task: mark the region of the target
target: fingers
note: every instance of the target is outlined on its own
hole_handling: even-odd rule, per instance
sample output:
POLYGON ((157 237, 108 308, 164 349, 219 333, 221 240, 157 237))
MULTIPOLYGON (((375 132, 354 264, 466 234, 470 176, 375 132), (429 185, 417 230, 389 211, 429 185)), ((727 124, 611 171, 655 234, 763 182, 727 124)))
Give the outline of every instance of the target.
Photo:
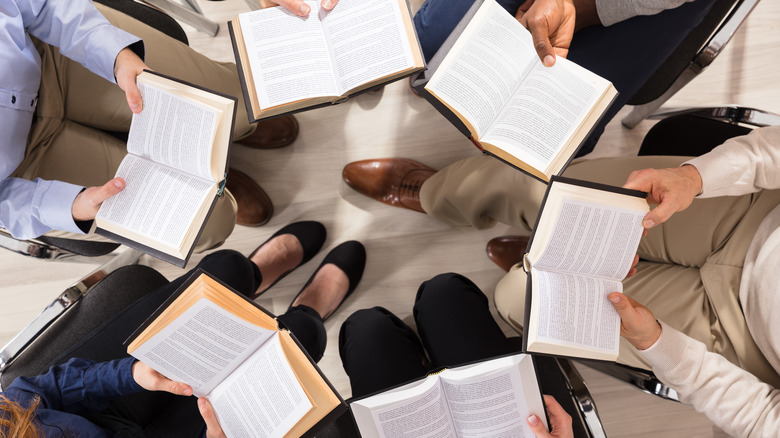
POLYGON ((544 401, 550 423, 552 434, 557 437, 571 437, 573 434, 571 417, 555 399, 554 397, 547 395, 543 395, 544 401))
POLYGON ((547 21, 544 17, 535 16, 531 17, 525 13, 520 20, 521 24, 528 28, 532 36, 535 49, 544 66, 549 67, 555 65, 555 53, 549 38, 550 32, 547 21))
POLYGON ((94 219, 97 212, 104 201, 110 197, 115 195, 121 191, 125 186, 125 181, 121 178, 117 177, 109 181, 101 187, 90 187, 80 193, 74 201, 72 208, 72 215, 75 220, 81 221, 94 219))
POLYGON ((143 72, 143 70, 148 68, 145 64, 130 48, 125 48, 119 52, 115 61, 114 73, 118 85, 125 92, 128 105, 133 113, 138 113, 142 110, 143 104, 141 95, 137 87, 136 81, 136 77, 143 72))
POLYGON ((532 415, 527 418, 527 422, 534 434, 538 438, 545 438, 552 437, 539 417, 535 415, 532 415))
POLYGON ((198 406, 200 413, 203 418, 207 428, 207 438, 219 438, 226 437, 218 421, 212 406, 206 398, 198 398, 198 406))
POLYGON ((335 7, 338 2, 338 0, 323 0, 321 4, 322 8, 327 11, 331 11, 335 7))
MULTIPOLYGON (((271 3, 276 3, 281 6, 288 10, 294 14, 300 17, 306 17, 311 13, 311 8, 302 0, 260 0, 261 7, 268 7, 274 5, 271 3)), ((332 2, 334 0, 329 0, 332 2)))

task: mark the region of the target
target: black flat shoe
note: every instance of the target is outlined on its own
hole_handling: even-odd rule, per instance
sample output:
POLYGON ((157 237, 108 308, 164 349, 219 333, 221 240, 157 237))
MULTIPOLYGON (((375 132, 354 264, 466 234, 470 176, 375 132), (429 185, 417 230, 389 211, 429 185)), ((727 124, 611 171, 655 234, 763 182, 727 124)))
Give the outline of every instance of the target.
POLYGON ((300 295, 313 280, 324 265, 328 264, 332 264, 339 268, 347 276, 349 283, 349 287, 346 293, 334 311, 323 317, 323 321, 327 320, 343 303, 352 293, 357 286, 363 274, 366 262, 366 253, 365 248, 359 241, 348 241, 339 245, 330 251, 317 269, 292 301, 288 309, 292 308, 294 303, 300 295))
POLYGON ((303 256, 301 262, 293 268, 282 274, 267 288, 262 292, 253 296, 255 298, 270 288, 290 273, 313 258, 321 248, 325 242, 327 233, 323 224, 315 221, 303 221, 290 224, 284 227, 275 233, 268 239, 255 249, 248 257, 250 259, 265 245, 273 239, 278 236, 286 234, 291 234, 298 240, 302 247, 303 251, 303 256))

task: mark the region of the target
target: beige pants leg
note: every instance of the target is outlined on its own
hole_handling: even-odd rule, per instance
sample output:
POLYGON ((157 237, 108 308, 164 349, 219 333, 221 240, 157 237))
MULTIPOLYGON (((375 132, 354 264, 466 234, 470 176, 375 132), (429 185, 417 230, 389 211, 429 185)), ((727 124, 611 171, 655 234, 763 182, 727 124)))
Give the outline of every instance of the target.
MULTIPOLYGON (((658 318, 707 345, 708 349, 721 354, 729 360, 756 375, 764 381, 776 385, 780 383, 780 378, 760 352, 749 333, 738 299, 740 281, 745 254, 761 221, 780 201, 780 191, 774 190, 751 195, 697 200, 685 211, 677 214, 665 224, 650 231, 640 244, 638 252, 641 259, 636 275, 624 281, 624 292, 650 308, 658 318)), ((651 167, 675 167, 686 160, 680 157, 623 157, 580 162, 570 167, 565 176, 617 185, 621 185, 632 170, 651 167)), ((504 318, 517 327, 521 327, 525 295, 525 274, 518 265, 498 283, 495 294, 496 305, 504 318)), ((642 368, 649 367, 628 343, 622 340, 619 362, 642 368)))
MULTIPOLYGON (((58 49, 42 43, 36 43, 42 59, 42 78, 38 105, 29 137, 25 160, 13 175, 29 179, 39 178, 60 180, 86 186, 102 185, 114 176, 119 164, 126 153, 126 144, 100 130, 127 132, 130 125, 131 113, 127 105, 124 93, 119 87, 93 74, 77 63, 61 55, 58 49)), ((187 46, 128 16, 97 4, 98 8, 113 24, 142 38, 146 46, 146 62, 153 69, 230 95, 241 96, 234 64, 215 62, 199 54, 187 46)), ((235 224, 236 201, 228 191, 220 198, 195 248, 199 252, 220 245, 231 233, 235 224)), ((251 133, 254 127, 248 123, 242 100, 238 105, 235 138, 240 138, 251 133)))

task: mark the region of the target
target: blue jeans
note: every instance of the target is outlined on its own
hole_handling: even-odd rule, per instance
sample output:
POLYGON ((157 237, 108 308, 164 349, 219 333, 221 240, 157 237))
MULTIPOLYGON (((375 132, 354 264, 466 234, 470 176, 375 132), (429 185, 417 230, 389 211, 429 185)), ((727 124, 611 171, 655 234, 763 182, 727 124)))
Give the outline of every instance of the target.
MULTIPOLYGON (((698 0, 652 16, 638 16, 608 27, 595 26, 584 29, 575 34, 571 44, 568 59, 611 81, 620 93, 599 124, 595 127, 578 154, 582 156, 592 151, 605 126, 614 116, 633 96, 699 23, 711 8, 715 0, 698 0)), ((474 0, 427 0, 414 17, 415 26, 426 60, 430 60, 472 4, 474 0)), ((523 0, 498 0, 499 4, 514 15, 523 0)))

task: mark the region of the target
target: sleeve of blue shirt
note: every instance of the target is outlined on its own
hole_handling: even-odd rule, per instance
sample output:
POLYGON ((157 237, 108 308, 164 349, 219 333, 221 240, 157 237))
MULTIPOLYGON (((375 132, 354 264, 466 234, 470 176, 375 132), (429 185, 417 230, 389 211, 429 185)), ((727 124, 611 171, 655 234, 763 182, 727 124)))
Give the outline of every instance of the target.
POLYGON ((18 377, 5 392, 6 396, 26 406, 36 395, 40 397, 42 408, 82 415, 91 412, 98 412, 104 410, 118 397, 143 390, 132 377, 132 365, 136 360, 131 357, 112 361, 96 363, 87 360, 74 358, 64 364, 51 367, 47 373, 34 377, 18 377))

